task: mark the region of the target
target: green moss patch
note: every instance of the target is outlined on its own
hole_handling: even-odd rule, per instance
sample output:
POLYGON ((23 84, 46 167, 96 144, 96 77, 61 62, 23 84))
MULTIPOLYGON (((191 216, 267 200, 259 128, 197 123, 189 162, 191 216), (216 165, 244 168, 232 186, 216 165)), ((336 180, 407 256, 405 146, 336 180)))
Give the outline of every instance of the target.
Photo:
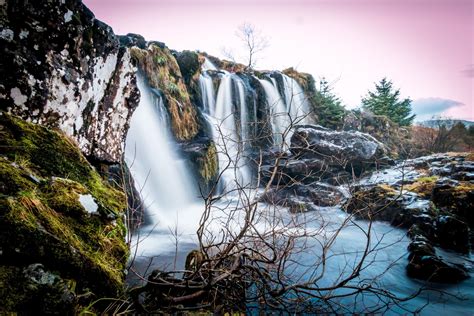
POLYGON ((433 189, 436 184, 436 181, 440 178, 437 176, 431 176, 427 177, 422 177, 418 179, 417 180, 417 181, 411 184, 404 186, 404 189, 417 193, 420 197, 424 198, 428 198, 431 196, 433 189))
MULTIPOLYGON (((10 287, 15 286, 12 280, 20 278, 24 270, 33 264, 40 263, 48 273, 53 273, 63 280, 70 280, 74 285, 75 296, 84 294, 92 300, 103 296, 114 297, 122 292, 128 251, 125 241, 125 229, 123 215, 127 206, 125 195, 122 191, 107 184, 85 158, 74 143, 59 132, 26 122, 16 117, 1 112, 0 119, 0 247, 0 284, 10 287), (98 206, 98 212, 93 214, 88 213, 80 201, 80 196, 90 194, 98 206)), ((40 287, 32 293, 15 289, 15 298, 2 290, 0 300, 7 299, 9 303, 0 309, 0 312, 22 311, 19 306, 27 303, 32 295, 39 300, 46 300, 49 292, 40 287)), ((74 299, 68 304, 77 304, 74 299)))

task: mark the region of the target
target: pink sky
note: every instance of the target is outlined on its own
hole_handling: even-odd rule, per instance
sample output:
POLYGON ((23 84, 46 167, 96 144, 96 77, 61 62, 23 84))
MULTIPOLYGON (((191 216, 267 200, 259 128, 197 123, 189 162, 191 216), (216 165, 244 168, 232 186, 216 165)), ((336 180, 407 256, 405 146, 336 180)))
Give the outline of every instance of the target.
POLYGON ((244 22, 252 23, 270 38, 270 45, 256 67, 262 69, 282 69, 292 66, 301 71, 312 73, 316 78, 324 76, 331 81, 335 80, 335 91, 350 108, 358 106, 361 98, 376 82, 386 75, 401 90, 402 96, 415 100, 414 107, 423 120, 434 114, 474 120, 473 85, 474 0, 319 0, 314 1, 274 0, 210 0, 204 1, 182 0, 84 0, 85 4, 94 12, 97 18, 109 24, 117 34, 136 33, 143 35, 146 39, 165 42, 170 48, 178 50, 201 50, 222 58, 222 47, 233 48, 238 56, 239 41, 235 36, 236 28, 244 22))

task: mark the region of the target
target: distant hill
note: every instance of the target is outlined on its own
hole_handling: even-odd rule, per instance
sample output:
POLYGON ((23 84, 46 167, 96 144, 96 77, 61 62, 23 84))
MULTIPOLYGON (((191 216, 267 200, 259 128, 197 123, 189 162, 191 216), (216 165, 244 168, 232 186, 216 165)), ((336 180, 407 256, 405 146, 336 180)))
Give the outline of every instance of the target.
POLYGON ((466 127, 467 128, 474 125, 473 121, 454 119, 433 119, 431 120, 427 120, 419 122, 415 122, 415 125, 423 126, 433 128, 438 128, 438 127, 443 125, 447 127, 448 128, 450 128, 459 122, 463 123, 466 127))

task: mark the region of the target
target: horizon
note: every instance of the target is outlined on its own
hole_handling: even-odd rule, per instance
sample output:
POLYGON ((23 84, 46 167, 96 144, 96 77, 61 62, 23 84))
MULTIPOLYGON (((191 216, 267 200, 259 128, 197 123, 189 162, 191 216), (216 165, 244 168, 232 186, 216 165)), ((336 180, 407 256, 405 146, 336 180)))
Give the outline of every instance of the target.
POLYGON ((138 33, 148 41, 155 40, 163 42, 171 49, 201 51, 225 60, 223 48, 230 48, 238 57, 240 53, 238 39, 235 35, 238 26, 244 23, 251 23, 269 38, 269 46, 261 55, 256 69, 282 70, 289 67, 312 74, 317 81, 323 77, 333 83, 334 91, 348 109, 358 108, 361 99, 382 77, 387 77, 401 93, 401 98, 410 97, 417 122, 440 116, 455 119, 474 120, 473 101, 474 70, 473 51, 474 26, 473 21, 474 3, 468 0, 409 1, 377 0, 299 1, 282 0, 275 2, 264 0, 258 2, 227 0, 218 2, 211 0, 199 2, 188 0, 169 1, 163 0, 142 0, 136 1, 118 0, 83 0, 97 18, 111 26, 116 34, 138 33))

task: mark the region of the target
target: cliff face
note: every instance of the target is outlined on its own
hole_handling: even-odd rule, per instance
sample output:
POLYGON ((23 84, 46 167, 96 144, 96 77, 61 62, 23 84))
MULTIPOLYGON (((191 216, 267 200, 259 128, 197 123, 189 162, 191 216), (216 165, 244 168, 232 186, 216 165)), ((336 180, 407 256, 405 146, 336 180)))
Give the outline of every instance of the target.
POLYGON ((132 63, 129 48, 121 47, 118 39, 109 26, 95 19, 93 13, 78 0, 66 1, 23 1, 3 1, 0 20, 2 28, 0 35, 0 47, 2 47, 0 90, 0 108, 20 116, 29 121, 52 127, 57 127, 76 140, 84 154, 98 160, 109 162, 119 162, 123 149, 123 142, 131 115, 139 100, 139 92, 136 86, 135 68, 132 63))

